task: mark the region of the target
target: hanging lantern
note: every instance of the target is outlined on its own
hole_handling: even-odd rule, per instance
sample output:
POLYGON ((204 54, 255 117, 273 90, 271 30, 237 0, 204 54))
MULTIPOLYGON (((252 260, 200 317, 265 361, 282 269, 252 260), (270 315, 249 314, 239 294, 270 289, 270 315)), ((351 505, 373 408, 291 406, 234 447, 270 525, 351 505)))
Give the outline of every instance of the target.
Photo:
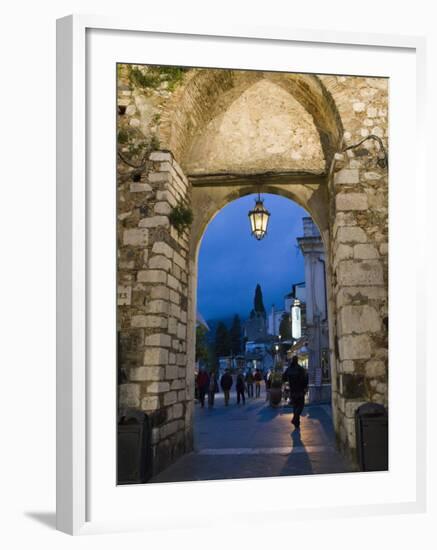
POLYGON ((259 194, 258 193, 258 198, 255 202, 255 206, 253 210, 250 211, 248 215, 250 220, 252 236, 253 234, 257 240, 261 240, 265 236, 267 232, 267 227, 270 215, 271 214, 267 211, 259 194))

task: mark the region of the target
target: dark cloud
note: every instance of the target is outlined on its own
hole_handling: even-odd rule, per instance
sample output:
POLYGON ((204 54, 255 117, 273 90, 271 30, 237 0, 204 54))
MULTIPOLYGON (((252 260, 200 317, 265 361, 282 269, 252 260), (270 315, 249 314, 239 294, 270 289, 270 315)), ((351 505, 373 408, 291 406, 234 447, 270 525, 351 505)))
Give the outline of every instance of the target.
POLYGON ((296 237, 302 236, 302 218, 308 215, 306 211, 290 200, 274 195, 263 195, 266 207, 271 213, 267 236, 260 242, 250 235, 248 212, 254 205, 254 196, 244 197, 227 205, 212 221, 205 232, 201 245, 199 256, 198 295, 198 308, 204 317, 210 319, 231 316, 234 312, 246 317, 252 307, 253 294, 256 284, 261 283, 266 308, 270 308, 273 303, 282 308, 284 295, 291 290, 291 284, 304 280, 303 258, 296 245, 296 237))

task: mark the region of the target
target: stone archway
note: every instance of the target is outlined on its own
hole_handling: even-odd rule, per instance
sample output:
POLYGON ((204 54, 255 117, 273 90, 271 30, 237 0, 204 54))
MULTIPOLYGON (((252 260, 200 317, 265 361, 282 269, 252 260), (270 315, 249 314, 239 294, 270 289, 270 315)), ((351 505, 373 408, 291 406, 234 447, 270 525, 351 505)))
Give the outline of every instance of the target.
MULTIPOLYGON (((387 170, 375 162, 378 148, 374 137, 354 146, 371 134, 384 142, 387 136, 387 82, 382 79, 304 75, 222 70, 191 70, 161 107, 159 133, 162 150, 152 152, 138 182, 120 183, 119 198, 124 210, 119 215, 119 327, 121 338, 120 364, 126 374, 119 390, 119 406, 135 406, 147 411, 153 419, 153 443, 157 469, 163 468, 192 447, 194 340, 197 249, 206 224, 229 201, 262 188, 263 192, 272 192, 293 199, 310 213, 320 229, 327 253, 327 281, 334 420, 338 442, 345 453, 353 454, 355 446, 354 410, 364 401, 387 402, 387 170), (191 230, 178 233, 168 220, 172 209, 181 202, 193 210, 194 220, 191 230), (233 147, 229 147, 228 138, 233 140, 233 147)), ((143 106, 136 114, 132 102, 132 118, 146 116, 143 106)))

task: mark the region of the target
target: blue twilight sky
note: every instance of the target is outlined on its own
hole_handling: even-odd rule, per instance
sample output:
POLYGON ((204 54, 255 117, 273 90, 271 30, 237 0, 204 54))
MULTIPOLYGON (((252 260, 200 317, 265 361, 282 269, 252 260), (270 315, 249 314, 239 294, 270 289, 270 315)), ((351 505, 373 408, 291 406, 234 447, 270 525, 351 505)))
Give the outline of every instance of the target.
POLYGON ((294 202, 276 195, 263 194, 264 205, 271 214, 267 234, 260 242, 251 236, 248 213, 254 206, 255 195, 250 195, 239 199, 229 204, 219 212, 209 225, 203 237, 199 254, 198 291, 198 310, 205 319, 226 319, 237 313, 245 319, 252 308, 254 292, 257 282, 262 286, 265 309, 269 310, 273 302, 278 309, 283 307, 283 296, 290 291, 293 284, 304 280, 303 256, 297 247, 296 238, 303 235, 302 218, 309 214, 294 202))

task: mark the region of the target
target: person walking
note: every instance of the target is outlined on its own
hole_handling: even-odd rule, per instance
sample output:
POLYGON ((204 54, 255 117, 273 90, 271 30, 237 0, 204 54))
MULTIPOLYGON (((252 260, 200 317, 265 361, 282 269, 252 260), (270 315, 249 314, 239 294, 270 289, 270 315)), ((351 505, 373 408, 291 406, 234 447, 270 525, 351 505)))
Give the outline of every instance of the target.
POLYGON ((229 369, 226 369, 220 380, 220 384, 224 394, 224 398, 225 406, 228 406, 229 402, 230 394, 230 390, 233 384, 233 380, 232 376, 229 371, 229 369))
POLYGON ((254 375, 255 385, 255 389, 256 389, 255 393, 255 397, 258 398, 260 397, 261 389, 262 375, 259 369, 256 369, 255 376, 254 375))
POLYGON ((252 397, 253 399, 253 388, 254 378, 252 373, 252 369, 249 369, 246 375, 246 379, 247 397, 250 398, 252 397))
POLYGON ((237 404, 240 404, 240 399, 241 399, 244 406, 245 402, 245 380, 243 374, 240 372, 237 377, 236 383, 237 397, 237 404))
POLYGON ((197 381, 198 395, 201 406, 203 408, 205 404, 205 397, 207 390, 208 392, 209 384, 210 380, 208 374, 204 368, 202 367, 199 372, 197 377, 197 381))
POLYGON ((298 364, 298 360, 297 356, 293 356, 289 365, 285 373, 287 379, 288 379, 290 391, 290 397, 293 408, 293 416, 291 422, 297 430, 300 428, 300 417, 303 411, 305 402, 305 395, 308 389, 308 375, 305 368, 298 364))
POLYGON ((208 407, 211 408, 214 406, 215 393, 218 391, 218 386, 216 378, 216 375, 214 371, 211 371, 209 379, 208 392, 208 407))

